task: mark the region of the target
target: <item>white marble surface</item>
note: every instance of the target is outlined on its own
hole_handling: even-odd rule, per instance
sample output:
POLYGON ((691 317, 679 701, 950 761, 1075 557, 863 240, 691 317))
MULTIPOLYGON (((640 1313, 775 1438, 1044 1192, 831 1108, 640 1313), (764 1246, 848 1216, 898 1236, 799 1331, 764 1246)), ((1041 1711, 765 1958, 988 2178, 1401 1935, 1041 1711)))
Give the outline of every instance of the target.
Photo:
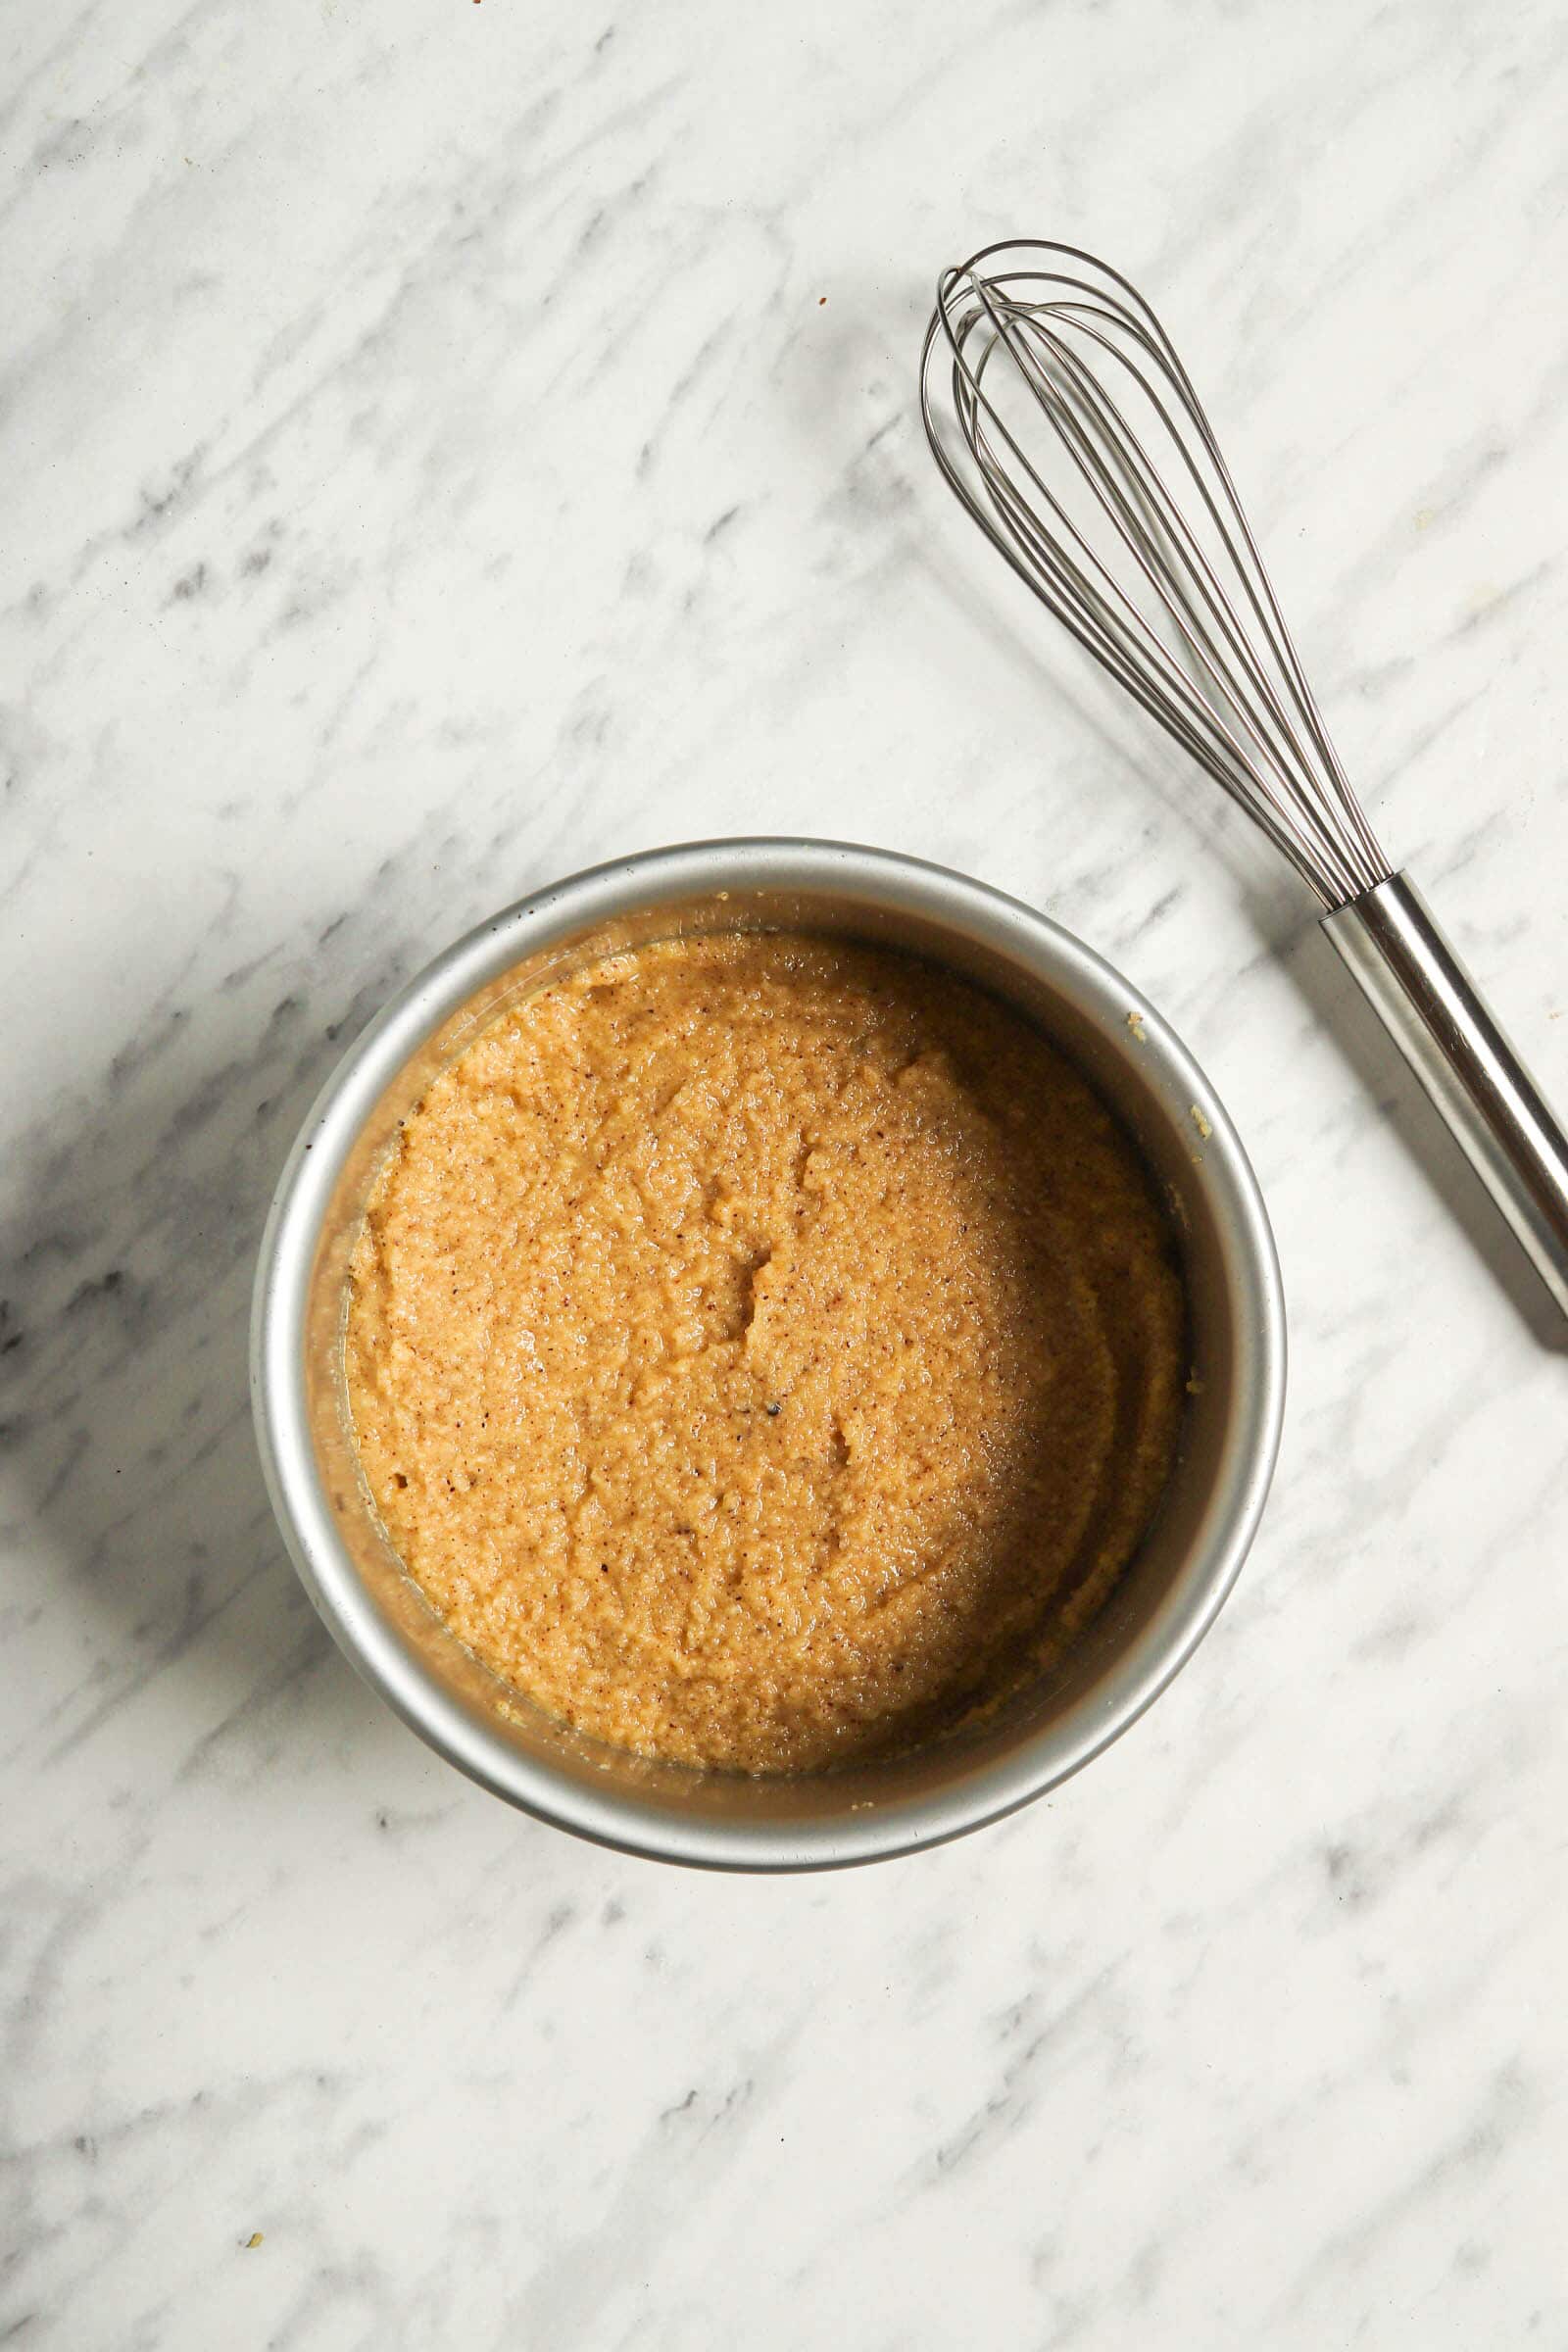
POLYGON ((2 2340, 60 2347, 1464 2347, 1567 2343, 1568 1359, 1543 1347, 1482 1215, 1353 1006, 1298 893, 1040 625, 940 492, 911 416, 916 337, 939 263, 1007 230, 1077 236, 1154 293, 1208 395, 1344 750, 1389 845, 1419 871, 1550 1092, 1567 1102, 1568 579, 1567 31, 1560 8, 1060 5, 583 9, 560 0, 61 1, 4 25, 3 465, 5 1293, 2 2340), (513 1816, 422 1750, 353 1679, 310 1615, 268 1519, 247 1425, 242 1332, 261 1213, 288 1137, 338 1046, 394 982, 488 907, 607 854, 715 831, 858 835, 1001 879, 1086 935, 1169 1011, 1233 1107, 1276 1217, 1295 1337, 1288 1437, 1266 1530, 1217 1633, 1153 1715, 1055 1799, 943 1853, 831 1880, 723 1882, 612 1857, 513 1816))

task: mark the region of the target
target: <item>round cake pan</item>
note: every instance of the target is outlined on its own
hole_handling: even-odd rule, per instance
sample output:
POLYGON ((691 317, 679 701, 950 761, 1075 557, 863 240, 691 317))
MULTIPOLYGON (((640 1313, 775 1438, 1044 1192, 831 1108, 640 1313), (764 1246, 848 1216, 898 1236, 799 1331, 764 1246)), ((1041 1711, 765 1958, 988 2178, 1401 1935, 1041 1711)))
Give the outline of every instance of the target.
POLYGON ((1264 1207, 1240 1141, 1202 1073, 1152 1006, 1093 952, 1036 911, 968 878, 910 858, 849 845, 764 838, 683 846, 593 869, 512 906, 451 948, 376 1017, 340 1063, 304 1125, 281 1178, 263 1241, 253 1322, 252 1383, 260 1449, 276 1515, 300 1578, 346 1656, 411 1728, 472 1779, 540 1819, 626 1851, 702 1866, 771 1871, 851 1865, 933 1845, 1006 1814, 1073 1774, 1130 1726, 1190 1657, 1231 1589, 1260 1518, 1284 1412, 1285 1325, 1277 1262, 1264 1207), (1167 1198, 1180 1243, 1190 1309, 1191 1390, 1176 1465, 1155 1521, 1109 1601, 1059 1668, 984 1724, 906 1757, 795 1778, 753 1778, 649 1761, 577 1735, 502 1684, 450 1635, 392 1553, 359 1471, 347 1411, 342 1358, 347 1264, 383 1152, 431 1080, 503 1006, 586 960, 660 939, 738 928, 803 929, 903 947, 964 973, 1018 1004, 1082 1068, 1136 1143, 1167 1198))

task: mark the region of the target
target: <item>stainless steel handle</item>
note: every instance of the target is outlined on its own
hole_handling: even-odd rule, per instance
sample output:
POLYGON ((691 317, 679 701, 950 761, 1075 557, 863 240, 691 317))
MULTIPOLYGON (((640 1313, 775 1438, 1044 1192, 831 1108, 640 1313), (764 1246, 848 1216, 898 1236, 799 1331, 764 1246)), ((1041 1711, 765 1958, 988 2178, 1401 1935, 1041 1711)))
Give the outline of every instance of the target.
POLYGON ((1324 929, 1477 1171, 1560 1308, 1568 1315, 1568 1139, 1490 1012, 1412 882, 1401 872, 1322 918, 1324 929))

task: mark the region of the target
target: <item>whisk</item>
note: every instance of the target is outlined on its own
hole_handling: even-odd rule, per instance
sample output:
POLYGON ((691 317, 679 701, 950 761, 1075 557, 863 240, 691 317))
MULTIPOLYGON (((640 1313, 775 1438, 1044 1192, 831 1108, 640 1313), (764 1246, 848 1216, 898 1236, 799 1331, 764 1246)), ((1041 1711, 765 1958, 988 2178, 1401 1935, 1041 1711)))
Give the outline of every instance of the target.
POLYGON ((1112 269, 1071 246, 1022 239, 989 247, 942 274, 922 356, 921 406, 930 447, 950 486, 1025 585, 1259 826, 1320 902, 1324 929, 1494 1199, 1559 1306, 1568 1313, 1568 1142, 1407 875, 1391 867, 1345 774, 1309 687, 1209 422, 1175 349, 1148 303, 1112 269))

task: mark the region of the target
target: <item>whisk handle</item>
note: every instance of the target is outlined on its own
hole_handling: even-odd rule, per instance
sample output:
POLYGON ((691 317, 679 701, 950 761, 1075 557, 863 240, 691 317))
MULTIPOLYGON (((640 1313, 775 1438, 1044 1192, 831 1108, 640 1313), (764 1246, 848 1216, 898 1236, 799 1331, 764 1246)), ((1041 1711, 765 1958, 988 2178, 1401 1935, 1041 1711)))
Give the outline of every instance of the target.
POLYGON ((1559 1307, 1568 1314, 1568 1138, 1496 1023, 1412 881, 1400 872, 1324 917, 1323 927, 1490 1192, 1559 1307))

